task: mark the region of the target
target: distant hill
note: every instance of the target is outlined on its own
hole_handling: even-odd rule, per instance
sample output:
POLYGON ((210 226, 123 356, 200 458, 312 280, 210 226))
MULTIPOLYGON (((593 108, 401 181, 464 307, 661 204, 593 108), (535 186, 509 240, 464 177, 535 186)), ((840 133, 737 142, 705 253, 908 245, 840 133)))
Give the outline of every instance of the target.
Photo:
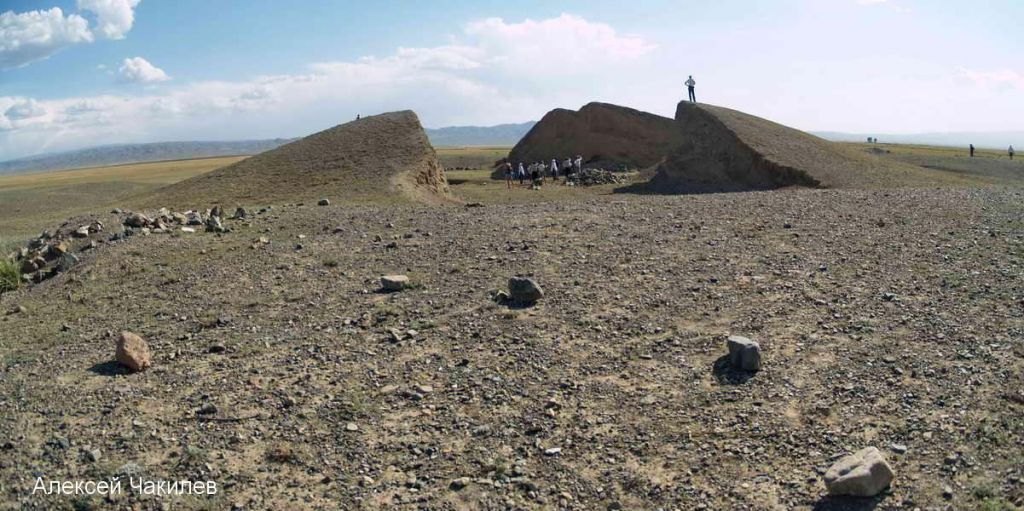
POLYGON ((0 174, 7 174, 56 170, 146 162, 223 156, 252 155, 278 147, 291 141, 287 139, 272 139, 268 140, 163 142, 157 143, 108 145, 57 153, 51 153, 0 162, 0 174))
MULTIPOLYGON (((0 162, 0 174, 25 173, 144 162, 227 156, 253 155, 276 148, 297 139, 285 139, 222 141, 188 141, 108 145, 55 153, 50 153, 0 162)), ((487 146, 514 146, 536 123, 532 121, 519 124, 505 124, 487 127, 467 126, 446 127, 425 130, 432 145, 436 147, 487 146)))
POLYGON ((472 126, 460 126, 431 129, 425 129, 433 147, 489 146, 514 146, 533 127, 536 121, 517 124, 504 124, 486 127, 472 126))

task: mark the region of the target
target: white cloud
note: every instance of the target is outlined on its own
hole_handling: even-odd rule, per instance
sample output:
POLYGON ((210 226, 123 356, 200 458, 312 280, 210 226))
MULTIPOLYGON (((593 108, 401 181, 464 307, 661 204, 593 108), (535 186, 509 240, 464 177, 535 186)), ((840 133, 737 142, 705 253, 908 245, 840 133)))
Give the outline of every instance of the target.
POLYGON ((1024 74, 1008 69, 1004 69, 989 71, 981 71, 962 68, 959 71, 959 75, 971 82, 976 86, 993 88, 997 90, 1009 90, 1016 89, 1024 91, 1024 74))
POLYGON ((49 57, 65 48, 76 44, 93 42, 96 36, 112 39, 123 39, 134 23, 134 10, 141 0, 78 0, 77 5, 80 11, 92 13, 96 20, 95 33, 89 26, 88 20, 79 14, 65 14, 58 6, 47 10, 38 10, 21 13, 7 11, 0 14, 0 70, 18 68, 49 57))
MULTIPOLYGON (((552 19, 511 23, 495 18, 469 24, 450 44, 417 48, 399 48, 390 56, 370 56, 353 60, 315 63, 304 73, 258 77, 243 81, 214 81, 185 83, 140 96, 105 96, 38 101, 49 112, 32 123, 2 119, 12 125, 0 135, 0 159, 53 150, 108 143, 162 140, 248 138, 304 135, 365 114, 409 108, 416 110, 428 126, 489 122, 496 123, 535 119, 554 106, 577 107, 588 101, 623 99, 658 85, 636 82, 655 46, 642 38, 618 34, 611 26, 565 15, 552 19)), ((125 60, 120 73, 138 81, 161 79, 167 75, 139 57, 125 60)), ((671 106, 675 97, 651 99, 671 106)), ((0 97, 0 108, 16 99, 0 97)))
POLYGON ((141 0, 77 0, 78 9, 93 12, 97 20, 96 32, 103 37, 110 39, 122 39, 132 27, 134 22, 134 10, 141 0))
POLYGON ((144 58, 141 57, 125 58, 118 71, 119 76, 122 81, 133 83, 155 83, 169 80, 171 78, 161 69, 154 66, 144 58))
POLYGON ((60 8, 55 7, 51 9, 16 13, 9 11, 0 14, 0 69, 8 69, 20 67, 36 61, 45 59, 64 48, 75 44, 92 41, 93 37, 84 18, 75 14, 65 15, 60 8))

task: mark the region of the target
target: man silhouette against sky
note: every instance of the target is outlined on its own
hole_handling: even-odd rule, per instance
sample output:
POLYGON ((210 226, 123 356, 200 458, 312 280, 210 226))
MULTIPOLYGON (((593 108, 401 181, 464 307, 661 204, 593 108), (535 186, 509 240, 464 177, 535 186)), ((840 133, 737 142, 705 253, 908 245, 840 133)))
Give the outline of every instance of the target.
POLYGON ((695 94, 695 82, 691 74, 685 84, 688 87, 689 101, 696 103, 695 94))

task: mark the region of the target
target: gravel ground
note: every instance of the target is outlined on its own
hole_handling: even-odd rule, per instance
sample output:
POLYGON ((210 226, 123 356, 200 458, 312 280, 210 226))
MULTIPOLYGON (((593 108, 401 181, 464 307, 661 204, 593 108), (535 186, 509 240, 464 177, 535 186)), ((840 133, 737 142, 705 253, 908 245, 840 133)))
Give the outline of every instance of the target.
POLYGON ((1024 193, 1017 190, 786 191, 672 197, 615 195, 575 201, 476 207, 411 207, 281 206, 247 221, 228 222, 232 233, 134 236, 82 254, 82 263, 64 275, 1 297, 0 338, 0 509, 1014 509, 1024 503, 1024 193), (155 479, 216 480, 219 491, 214 497, 151 497, 128 492, 110 499, 31 494, 35 480, 101 480, 133 471, 155 479), (878 446, 897 473, 891 490, 872 500, 826 499, 821 476, 837 457, 867 446, 878 446), (127 374, 112 362, 114 339, 124 329, 148 339, 155 365, 143 373, 127 374), (726 335, 754 338, 763 348, 762 370, 752 375, 732 372, 722 365, 726 335), (547 294, 534 307, 509 307, 490 299, 514 275, 532 276, 547 294), (414 286, 398 293, 379 293, 378 277, 406 273, 414 286))

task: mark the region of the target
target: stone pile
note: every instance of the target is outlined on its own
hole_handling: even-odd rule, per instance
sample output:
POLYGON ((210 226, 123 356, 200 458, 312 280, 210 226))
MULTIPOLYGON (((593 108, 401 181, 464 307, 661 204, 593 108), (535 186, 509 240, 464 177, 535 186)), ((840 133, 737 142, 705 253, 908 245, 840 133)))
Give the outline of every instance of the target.
MULTIPOLYGON (((205 227, 207 232, 225 233, 231 230, 223 226, 223 221, 226 217, 223 208, 220 206, 216 206, 203 212, 192 210, 183 213, 170 211, 166 208, 162 208, 151 217, 138 212, 128 213, 122 222, 126 229, 125 235, 140 234, 155 234, 168 233, 178 230, 185 232, 193 232, 192 227, 205 227)), ((231 219, 241 219, 246 217, 247 213, 244 208, 238 208, 231 219)))
MULTIPOLYGON (((206 232, 223 233, 230 232, 230 228, 224 226, 225 213, 219 205, 202 212, 197 211, 175 212, 163 208, 150 215, 139 212, 124 212, 118 209, 111 212, 120 216, 124 230, 106 234, 103 222, 96 219, 84 221, 68 221, 53 231, 45 231, 7 256, 18 265, 24 282, 41 282, 73 268, 79 261, 79 256, 74 254, 95 248, 101 243, 119 241, 125 237, 140 234, 145 235, 175 232, 192 233, 198 228, 205 228, 206 232)), ((243 208, 238 208, 231 219, 245 219, 250 214, 243 208)))
POLYGON ((55 231, 45 231, 35 238, 29 241, 27 245, 16 250, 8 257, 19 265, 19 269, 25 282, 40 282, 73 268, 80 259, 72 252, 88 250, 96 246, 98 237, 103 235, 104 226, 101 221, 95 220, 83 223, 67 223, 55 231))
POLYGON ((608 170, 600 168, 583 168, 579 174, 571 176, 571 181, 579 186, 590 186, 610 184, 621 184, 626 182, 626 177, 608 170))

